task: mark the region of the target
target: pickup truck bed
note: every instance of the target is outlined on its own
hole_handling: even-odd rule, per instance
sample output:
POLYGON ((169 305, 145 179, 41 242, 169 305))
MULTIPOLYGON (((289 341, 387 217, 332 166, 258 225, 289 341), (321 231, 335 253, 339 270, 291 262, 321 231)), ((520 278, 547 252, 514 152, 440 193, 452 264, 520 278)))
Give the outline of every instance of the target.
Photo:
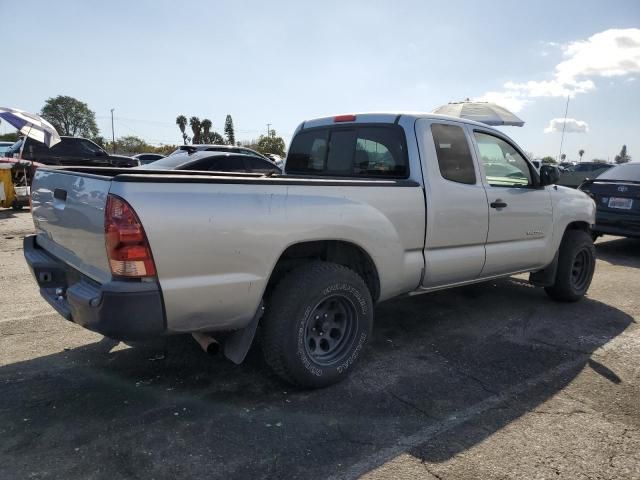
POLYGON ((25 240, 25 254, 45 298, 68 319, 115 338, 147 338, 162 334, 236 332, 234 359, 242 359, 260 322, 266 361, 284 378, 300 385, 321 386, 340 380, 353 365, 370 334, 373 304, 406 293, 421 293, 522 272, 534 272, 531 280, 557 299, 576 300, 584 294, 593 274, 593 247, 585 244, 594 216, 594 203, 583 193, 552 185, 551 174, 543 169, 542 178, 508 137, 482 124, 432 115, 400 114, 368 114, 311 120, 301 125, 294 136, 283 175, 227 174, 216 172, 163 171, 105 168, 46 168, 37 170, 32 190, 33 213, 37 234, 25 240), (583 279, 571 285, 569 262, 577 259, 583 263, 583 279))

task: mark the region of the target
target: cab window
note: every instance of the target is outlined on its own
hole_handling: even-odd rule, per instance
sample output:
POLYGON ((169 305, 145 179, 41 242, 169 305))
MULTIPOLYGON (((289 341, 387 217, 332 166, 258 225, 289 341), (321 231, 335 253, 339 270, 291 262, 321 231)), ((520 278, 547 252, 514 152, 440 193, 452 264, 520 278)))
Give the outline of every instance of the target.
POLYGON ((440 172, 443 178, 454 182, 466 184, 476 184, 476 176, 473 161, 467 140, 464 132, 462 128, 458 126, 445 124, 432 124, 431 129, 436 151, 437 158, 440 172))
POLYGON ((528 163, 520 153, 509 143, 495 136, 475 130, 474 134, 484 169, 485 180, 490 185, 496 187, 528 187, 533 185, 532 174, 528 163))

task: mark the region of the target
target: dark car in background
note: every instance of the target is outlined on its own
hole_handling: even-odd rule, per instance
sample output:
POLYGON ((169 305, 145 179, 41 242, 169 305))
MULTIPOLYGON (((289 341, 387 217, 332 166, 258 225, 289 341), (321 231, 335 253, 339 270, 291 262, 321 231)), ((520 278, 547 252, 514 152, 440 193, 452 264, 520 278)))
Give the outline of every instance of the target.
POLYGON ((153 153, 143 153, 139 154, 136 154, 131 157, 137 159, 140 163, 140 165, 144 165, 150 163, 152 163, 163 158, 165 158, 165 155, 153 153))
POLYGON ((9 157, 33 161, 48 165, 84 166, 103 167, 132 167, 140 165, 139 161, 131 157, 109 154, 102 148, 90 140, 79 137, 62 136, 60 142, 50 148, 40 142, 27 138, 23 149, 24 139, 20 139, 11 146, 5 155, 9 157))
POLYGON ((282 173, 281 169, 271 161, 267 159, 245 154, 210 151, 198 151, 190 154, 186 152, 173 154, 155 162, 137 167, 137 169, 160 170, 186 170, 249 173, 278 174, 282 173))
POLYGON ((561 171, 560 178, 558 184, 564 186, 576 188, 586 179, 595 178, 603 172, 613 167, 613 165, 611 164, 600 162, 581 162, 564 170, 566 171, 561 171))
POLYGON ((606 234, 640 238, 640 162, 618 165, 606 171, 594 179, 585 180, 578 188, 595 200, 597 209, 596 214, 596 223, 592 230, 595 236, 606 234))

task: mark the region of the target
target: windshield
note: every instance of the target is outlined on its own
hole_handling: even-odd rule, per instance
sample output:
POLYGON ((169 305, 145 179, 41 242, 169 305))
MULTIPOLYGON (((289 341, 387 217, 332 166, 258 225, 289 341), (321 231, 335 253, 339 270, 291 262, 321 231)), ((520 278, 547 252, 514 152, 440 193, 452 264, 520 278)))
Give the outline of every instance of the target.
POLYGON ((640 181, 640 163, 633 164, 629 164, 619 165, 612 168, 604 172, 596 178, 598 179, 615 180, 640 181))

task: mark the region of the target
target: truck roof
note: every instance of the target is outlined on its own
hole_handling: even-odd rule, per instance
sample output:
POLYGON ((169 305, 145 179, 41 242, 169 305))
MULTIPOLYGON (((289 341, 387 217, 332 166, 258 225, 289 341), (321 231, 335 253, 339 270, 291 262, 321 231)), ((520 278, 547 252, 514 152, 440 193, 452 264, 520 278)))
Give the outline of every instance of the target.
POLYGON ((299 129, 330 125, 334 124, 337 117, 347 118, 355 116, 355 120, 341 120, 345 123, 394 123, 401 117, 438 119, 479 126, 495 130, 493 127, 483 123, 458 117, 436 114, 428 112, 408 111, 393 111, 389 112, 364 112, 348 114, 340 114, 331 116, 314 118, 315 119, 306 120, 300 125, 299 129))

